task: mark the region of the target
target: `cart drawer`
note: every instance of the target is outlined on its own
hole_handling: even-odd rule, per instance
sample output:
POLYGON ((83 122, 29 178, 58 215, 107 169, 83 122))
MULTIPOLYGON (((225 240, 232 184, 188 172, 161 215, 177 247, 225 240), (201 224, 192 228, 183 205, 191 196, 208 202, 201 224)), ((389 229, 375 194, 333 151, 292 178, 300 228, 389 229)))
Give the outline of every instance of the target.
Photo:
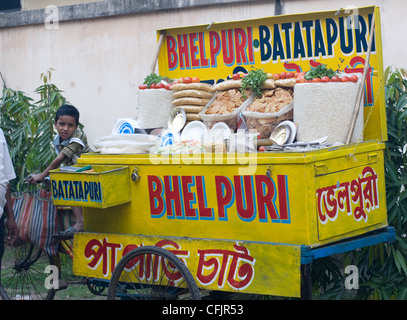
POLYGON ((385 189, 384 181, 383 157, 380 157, 380 165, 374 164, 357 167, 351 169, 317 177, 316 182, 316 205, 317 209, 319 240, 325 240, 351 234, 360 230, 365 230, 367 231, 387 226, 387 216, 385 192, 381 191, 385 189))
MULTIPOLYGON (((55 205, 101 208, 105 208, 129 202, 131 201, 129 170, 128 166, 102 165, 92 166, 93 172, 68 172, 59 170, 53 170, 50 172, 51 182, 51 188, 53 196, 53 201, 55 205)), ((79 169, 84 166, 78 166, 79 169)))

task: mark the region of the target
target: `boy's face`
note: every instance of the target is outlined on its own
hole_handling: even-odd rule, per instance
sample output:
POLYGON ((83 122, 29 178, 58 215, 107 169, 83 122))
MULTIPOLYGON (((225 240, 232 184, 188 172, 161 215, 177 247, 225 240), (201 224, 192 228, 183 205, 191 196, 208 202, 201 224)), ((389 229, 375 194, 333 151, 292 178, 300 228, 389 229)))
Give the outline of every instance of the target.
POLYGON ((57 131, 60 136, 60 140, 61 142, 70 138, 77 129, 78 126, 76 125, 75 118, 71 116, 65 115, 64 116, 60 116, 59 118, 54 124, 57 131))

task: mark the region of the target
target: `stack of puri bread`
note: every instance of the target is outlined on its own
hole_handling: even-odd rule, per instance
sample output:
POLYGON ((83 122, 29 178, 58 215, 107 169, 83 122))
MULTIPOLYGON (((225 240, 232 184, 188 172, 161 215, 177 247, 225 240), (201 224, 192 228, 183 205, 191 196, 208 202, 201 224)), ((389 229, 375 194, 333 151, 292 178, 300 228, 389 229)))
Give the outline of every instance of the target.
POLYGON ((199 113, 203 110, 205 106, 210 100, 213 96, 215 89, 212 85, 205 83, 179 83, 172 86, 173 94, 174 101, 171 103, 175 106, 181 107, 186 112, 186 118, 187 122, 198 120, 201 120, 199 113))

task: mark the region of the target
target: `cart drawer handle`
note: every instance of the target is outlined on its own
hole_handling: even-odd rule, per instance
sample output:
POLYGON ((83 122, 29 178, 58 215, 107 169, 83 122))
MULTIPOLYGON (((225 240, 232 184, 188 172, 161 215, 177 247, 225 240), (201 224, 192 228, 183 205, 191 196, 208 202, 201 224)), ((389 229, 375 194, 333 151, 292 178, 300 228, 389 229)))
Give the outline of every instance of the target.
POLYGON ((378 154, 376 153, 372 153, 367 155, 368 161, 369 164, 374 163, 376 163, 378 160, 378 154))
POLYGON ((324 174, 322 173, 327 173, 328 169, 327 165, 325 164, 327 163, 321 163, 317 164, 314 164, 315 175, 324 174))

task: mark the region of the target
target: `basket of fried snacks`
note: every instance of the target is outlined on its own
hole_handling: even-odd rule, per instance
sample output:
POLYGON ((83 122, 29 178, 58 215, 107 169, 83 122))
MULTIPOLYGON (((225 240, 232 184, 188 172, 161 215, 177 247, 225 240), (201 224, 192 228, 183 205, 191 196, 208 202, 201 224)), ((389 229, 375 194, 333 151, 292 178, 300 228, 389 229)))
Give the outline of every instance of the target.
POLYGON ((241 111, 244 108, 253 101, 253 96, 251 90, 241 91, 241 80, 227 80, 215 85, 215 94, 205 107, 199 114, 202 120, 209 129, 219 122, 223 122, 228 125, 230 129, 234 131, 237 129, 238 115, 241 111))
POLYGON ((283 121, 288 120, 292 121, 293 117, 293 88, 287 88, 275 87, 277 88, 263 90, 261 96, 254 98, 252 103, 242 110, 242 113, 246 121, 247 130, 257 130, 258 138, 263 139, 268 139, 277 125, 283 121))

